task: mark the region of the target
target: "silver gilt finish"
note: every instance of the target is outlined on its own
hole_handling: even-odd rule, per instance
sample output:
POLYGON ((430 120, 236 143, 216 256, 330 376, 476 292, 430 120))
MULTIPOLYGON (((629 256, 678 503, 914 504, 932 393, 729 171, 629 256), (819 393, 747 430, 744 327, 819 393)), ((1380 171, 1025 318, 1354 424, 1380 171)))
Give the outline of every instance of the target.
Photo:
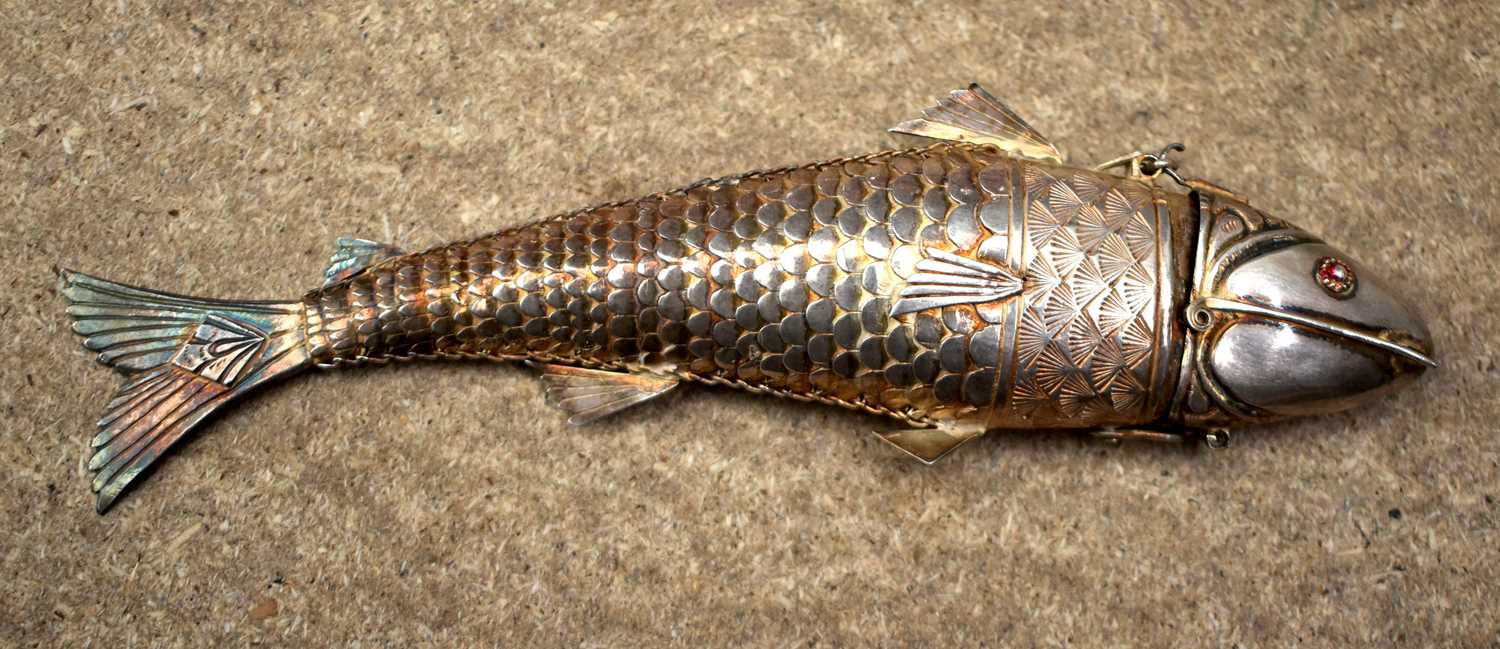
POLYGON ((1088 167, 1066 164, 1057 148, 993 95, 971 85, 893 129, 938 141, 917 148, 883 151, 701 181, 690 186, 567 212, 494 233, 417 252, 363 239, 340 239, 319 286, 294 301, 264 302, 197 298, 126 286, 66 270, 60 279, 75 333, 125 380, 100 421, 89 463, 101 510, 208 416, 266 383, 311 369, 415 359, 484 359, 525 362, 539 371, 548 401, 578 425, 590 424, 694 383, 870 412, 894 424, 877 435, 920 461, 932 462, 988 430, 1067 429, 1113 440, 1228 442, 1227 426, 1344 409, 1395 389, 1433 364, 1429 331, 1378 279, 1378 273, 1214 184, 1183 177, 1170 157, 1181 144, 1088 167))

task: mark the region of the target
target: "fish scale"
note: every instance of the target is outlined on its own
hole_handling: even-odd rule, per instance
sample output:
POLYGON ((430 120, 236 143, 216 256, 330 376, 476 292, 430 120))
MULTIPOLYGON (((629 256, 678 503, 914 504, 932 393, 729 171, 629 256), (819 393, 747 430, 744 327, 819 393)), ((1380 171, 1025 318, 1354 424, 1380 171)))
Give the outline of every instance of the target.
POLYGON ((1163 324, 1151 309, 1157 284, 1156 227, 1171 215, 1139 212, 1161 194, 1136 181, 1008 157, 983 145, 942 145, 707 181, 685 189, 597 207, 373 265, 360 275, 310 293, 304 300, 319 307, 319 321, 308 329, 315 362, 329 365, 423 355, 537 360, 606 368, 669 367, 681 377, 827 401, 922 422, 969 417, 1000 402, 998 425, 1018 426, 1042 423, 1136 424, 1157 418, 1164 403, 1143 398, 1148 385, 1169 371, 1153 347, 1163 324), (1017 304, 949 306, 944 312, 889 317, 892 285, 918 274, 917 263, 934 249, 1008 266, 1017 240, 1017 267, 1046 266, 1057 282, 1031 284, 1017 304), (1094 357, 1076 341, 1100 339, 1105 330, 1121 352, 1094 357), (1132 222, 1151 246, 1109 248, 1132 222), (1015 336, 1035 337, 1050 356, 1017 355, 1015 336), (397 302, 375 303, 375 286, 394 286, 397 302), (1006 321, 1028 312, 1014 334, 1005 334, 1006 321), (1112 278, 1089 260, 1100 248, 1112 278), (1032 399, 1010 408, 1013 389, 1032 399), (1149 294, 1128 302, 1129 290, 1138 285, 1149 294))

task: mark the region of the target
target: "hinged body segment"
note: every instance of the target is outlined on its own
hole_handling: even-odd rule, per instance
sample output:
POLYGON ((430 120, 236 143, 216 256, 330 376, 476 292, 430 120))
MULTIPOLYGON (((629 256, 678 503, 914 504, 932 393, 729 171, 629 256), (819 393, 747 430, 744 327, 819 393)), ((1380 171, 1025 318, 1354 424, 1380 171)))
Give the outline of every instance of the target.
POLYGON ((697 381, 738 386, 865 409, 921 423, 963 419, 994 427, 1087 427, 1149 423, 1163 414, 1182 330, 1171 314, 1185 277, 1172 248, 1173 218, 1185 219, 1186 201, 1141 181, 1005 156, 980 145, 943 145, 707 182, 688 189, 586 210, 482 238, 388 261, 309 295, 306 302, 319 325, 308 336, 318 362, 333 363, 422 354, 530 359, 595 367, 651 367, 697 381))

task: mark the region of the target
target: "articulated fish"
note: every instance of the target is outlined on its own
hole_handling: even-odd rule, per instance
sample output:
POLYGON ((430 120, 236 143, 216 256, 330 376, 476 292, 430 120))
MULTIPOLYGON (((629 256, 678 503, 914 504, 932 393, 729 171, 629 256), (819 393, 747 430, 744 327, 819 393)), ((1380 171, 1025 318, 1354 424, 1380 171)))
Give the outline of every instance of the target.
POLYGON ((293 301, 208 300, 129 286, 70 271, 60 271, 73 329, 101 362, 125 374, 92 439, 93 487, 101 513, 151 465, 214 411, 269 382, 308 370, 410 359, 490 359, 525 362, 539 371, 549 400, 575 424, 586 424, 667 393, 684 382, 720 386, 869 412, 896 422, 878 436, 926 463, 991 430, 1072 428, 1108 439, 1199 440, 1221 447, 1233 425, 1342 410, 1384 394, 1434 366, 1429 330, 1363 264, 1218 185, 1181 176, 1166 151, 1130 154, 1091 169, 1065 165, 1057 148, 1004 104, 976 85, 950 94, 893 131, 929 138, 931 145, 706 180, 684 188, 578 210, 481 237, 413 253, 368 240, 340 239, 320 287, 293 301))

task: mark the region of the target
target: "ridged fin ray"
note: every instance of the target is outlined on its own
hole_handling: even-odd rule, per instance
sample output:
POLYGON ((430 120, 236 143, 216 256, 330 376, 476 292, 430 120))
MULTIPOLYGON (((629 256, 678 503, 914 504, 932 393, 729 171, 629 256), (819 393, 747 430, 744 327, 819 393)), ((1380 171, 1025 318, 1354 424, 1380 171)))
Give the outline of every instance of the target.
POLYGON ((975 83, 964 89, 953 91, 933 106, 923 110, 921 117, 902 122, 889 131, 948 141, 993 145, 1004 151, 1029 158, 1056 163, 1062 163, 1062 155, 1056 147, 1003 102, 975 83))
POLYGON ((310 360, 301 339, 302 306, 300 302, 246 302, 188 297, 120 284, 63 269, 59 275, 72 330, 84 337, 83 347, 97 353, 96 359, 127 376, 104 408, 89 446, 94 449, 87 466, 95 473, 91 487, 97 494, 96 508, 102 513, 165 452, 221 406, 273 377, 305 367, 310 360))
POLYGON ((324 286, 332 285, 361 273, 370 266, 388 259, 404 255, 404 250, 391 244, 350 237, 341 237, 336 242, 334 251, 324 272, 324 286))
POLYGON ((907 284, 898 293, 889 313, 890 317, 961 304, 978 304, 996 301, 1019 294, 1024 286, 1024 278, 1007 267, 979 261, 937 249, 927 249, 927 256, 916 264, 916 272, 907 280, 907 284))
POLYGON ((635 405, 663 395, 679 384, 677 377, 650 373, 611 371, 531 362, 532 366, 540 370, 548 402, 569 414, 568 424, 582 425, 624 410, 635 405))

